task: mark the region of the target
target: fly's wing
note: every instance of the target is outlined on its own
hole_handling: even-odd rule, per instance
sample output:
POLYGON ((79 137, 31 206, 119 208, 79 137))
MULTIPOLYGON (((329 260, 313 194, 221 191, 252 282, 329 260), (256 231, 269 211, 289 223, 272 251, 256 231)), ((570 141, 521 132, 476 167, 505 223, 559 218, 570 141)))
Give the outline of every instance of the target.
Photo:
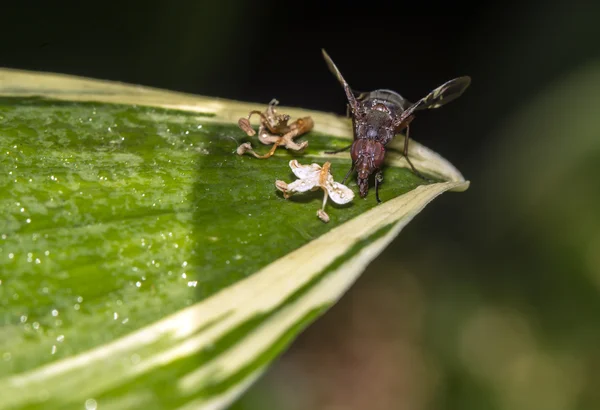
POLYGON ((353 93, 358 101, 360 101, 366 99, 370 93, 370 92, 361 91, 353 90, 353 93))
POLYGON ((358 101, 362 101, 368 99, 375 100, 379 100, 379 102, 388 102, 393 104, 399 107, 403 110, 407 109, 414 104, 407 100, 398 93, 394 91, 387 89, 379 89, 374 91, 366 92, 360 92, 354 91, 358 101))
POLYGON ((402 119, 406 119, 415 111, 426 109, 431 109, 438 108, 452 101, 461 96, 466 89, 470 85, 471 79, 468 75, 462 77, 458 77, 443 84, 432 91, 427 95, 408 108, 402 115, 402 119))
MULTIPOLYGON (((359 102, 365 98, 369 93, 369 92, 358 91, 353 89, 351 89, 352 92, 355 97, 356 101, 359 102)), ((348 103, 346 107, 346 117, 352 117, 352 112, 350 104, 348 103)))
POLYGON ((438 108, 448 103, 461 96, 466 89, 470 85, 471 79, 469 76, 462 76, 449 81, 430 92, 427 96, 422 99, 422 105, 417 109, 429 109, 438 108))
POLYGON ((357 109, 357 103, 356 98, 353 92, 348 84, 344 79, 342 75, 338 69, 324 49, 322 49, 322 53, 330 71, 334 74, 344 89, 347 97, 351 112, 354 114, 357 109))

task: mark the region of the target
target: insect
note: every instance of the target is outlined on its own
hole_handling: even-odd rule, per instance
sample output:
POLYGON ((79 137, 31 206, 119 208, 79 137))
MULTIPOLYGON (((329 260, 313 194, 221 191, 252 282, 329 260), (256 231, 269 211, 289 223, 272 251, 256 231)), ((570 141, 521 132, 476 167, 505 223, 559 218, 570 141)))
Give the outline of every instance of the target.
POLYGON ((357 169, 357 181, 361 197, 366 197, 369 189, 368 180, 371 174, 375 173, 375 180, 376 200, 380 204, 379 191, 379 186, 383 181, 382 167, 386 151, 385 146, 399 133, 406 129, 403 154, 414 173, 423 177, 416 169, 408 157, 409 131, 409 125, 413 121, 415 112, 420 110, 438 108, 461 96, 472 80, 467 76, 458 77, 443 84, 435 89, 415 103, 411 103, 394 91, 382 89, 364 93, 356 93, 349 86, 327 53, 323 48, 322 53, 330 71, 334 74, 344 89, 348 102, 349 114, 352 118, 354 133, 354 141, 350 146, 329 153, 335 153, 351 149, 352 166, 346 175, 342 183, 357 169))

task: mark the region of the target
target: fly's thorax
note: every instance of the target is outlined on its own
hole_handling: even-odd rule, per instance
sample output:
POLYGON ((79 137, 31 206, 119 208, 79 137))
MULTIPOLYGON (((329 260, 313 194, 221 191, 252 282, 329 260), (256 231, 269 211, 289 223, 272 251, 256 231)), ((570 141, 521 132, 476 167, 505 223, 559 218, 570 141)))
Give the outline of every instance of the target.
POLYGON ((382 105, 380 105, 375 107, 377 108, 363 111, 365 114, 355 120, 355 131, 357 139, 364 139, 377 140, 384 142, 384 146, 393 136, 393 123, 394 119, 390 112, 382 105))

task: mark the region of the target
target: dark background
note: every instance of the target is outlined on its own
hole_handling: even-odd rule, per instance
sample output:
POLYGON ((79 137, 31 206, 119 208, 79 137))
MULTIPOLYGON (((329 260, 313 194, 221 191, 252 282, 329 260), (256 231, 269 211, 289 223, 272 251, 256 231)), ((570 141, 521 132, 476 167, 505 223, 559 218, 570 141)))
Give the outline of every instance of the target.
POLYGON ((0 28, 0 64, 5 67, 58 72, 146 85, 211 96, 264 103, 276 96, 283 104, 340 113, 344 113, 344 97, 340 87, 326 68, 320 53, 320 48, 326 48, 352 87, 361 90, 384 88, 396 90, 410 100, 416 100, 441 83, 460 75, 472 75, 473 83, 464 100, 434 113, 427 113, 413 126, 413 137, 446 156, 469 175, 471 159, 486 142, 487 135, 526 99, 568 70, 598 56, 600 32, 597 22, 600 9, 591 2, 530 0, 521 2, 500 1, 444 4, 425 2, 319 1, 283 2, 271 0, 249 1, 214 1, 141 2, 137 1, 109 2, 42 2, 22 1, 3 6, 0 28))
POLYGON ((457 160, 474 154, 485 141, 485 136, 525 99, 565 72, 599 54, 597 21, 600 7, 584 2, 531 0, 523 2, 498 1, 461 4, 437 4, 428 2, 304 1, 295 4, 271 0, 249 1, 220 1, 136 2, 97 2, 92 6, 82 2, 14 2, 2 10, 0 64, 6 67, 57 72, 121 81, 211 96, 264 103, 276 96, 283 104, 340 113, 344 112, 344 95, 322 60, 320 49, 326 48, 353 88, 361 90, 388 88, 398 91, 410 100, 416 100, 436 86, 459 75, 472 75, 473 82, 467 98, 457 106, 449 106, 414 125, 414 137, 457 160))
POLYGON ((24 1, 3 6, 0 23, 0 66, 74 74, 264 104, 275 96, 282 104, 344 114, 344 94, 322 59, 320 49, 325 48, 355 90, 389 88, 414 101, 450 78, 470 74, 473 83, 462 98, 441 109, 420 114, 411 127, 411 136, 449 159, 473 184, 465 194, 446 194, 419 216, 369 269, 336 307, 308 330, 236 407, 240 409, 511 409, 597 409, 600 372, 600 185, 600 3, 571 1, 475 2, 471 4, 419 2, 225 1, 50 3, 24 1))

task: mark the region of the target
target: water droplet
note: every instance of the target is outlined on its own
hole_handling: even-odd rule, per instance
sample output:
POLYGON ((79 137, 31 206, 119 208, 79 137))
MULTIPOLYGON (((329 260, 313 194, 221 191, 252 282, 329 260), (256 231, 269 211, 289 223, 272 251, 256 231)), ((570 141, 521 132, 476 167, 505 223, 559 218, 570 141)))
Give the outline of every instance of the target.
POLYGON ((65 337, 63 336, 65 335, 60 335, 57 337, 57 341, 59 342, 63 342, 65 337))
POLYGON ((97 408, 97 401, 92 398, 85 400, 85 406, 86 410, 96 410, 97 408))
POLYGON ((8 256, 9 259, 13 259, 14 258, 14 254, 13 253, 9 253, 8 256))
POLYGON ((57 349, 56 345, 53 345, 52 347, 51 354, 54 355, 56 353, 57 349))
POLYGON ((181 266, 184 267, 186 267, 188 265, 187 261, 184 261, 181 266))
POLYGON ((181 277, 185 279, 187 276, 185 272, 183 272, 181 276, 181 277))
POLYGON ((27 315, 22 315, 20 318, 21 323, 25 323, 26 322, 28 318, 27 315))
POLYGON ((117 320, 118 318, 118 314, 119 313, 115 312, 113 314, 113 320, 117 320))
POLYGON ((140 288, 141 286, 141 282, 139 281, 136 282, 136 287, 140 288))
POLYGON ((59 313, 58 310, 54 309, 52 311, 52 316, 56 317, 56 315, 57 317, 59 313))

